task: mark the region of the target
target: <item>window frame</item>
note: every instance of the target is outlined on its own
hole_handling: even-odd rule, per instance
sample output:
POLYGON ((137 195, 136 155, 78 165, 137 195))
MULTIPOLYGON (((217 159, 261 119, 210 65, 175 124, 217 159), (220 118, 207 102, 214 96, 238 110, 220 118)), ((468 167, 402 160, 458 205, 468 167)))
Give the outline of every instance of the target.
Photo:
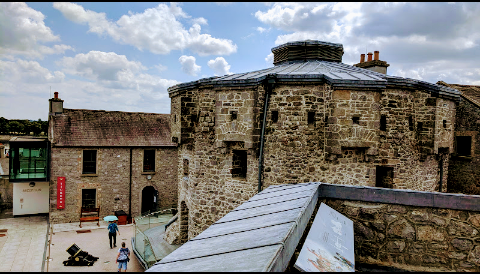
POLYGON ((85 206, 84 200, 85 202, 84 195, 85 193, 86 195, 86 191, 94 190, 94 198, 92 199, 88 199, 89 201, 93 200, 94 201, 93 208, 97 208, 97 189, 95 188, 83 188, 85 189, 81 189, 81 206, 89 208, 88 206, 85 206))
POLYGON ((237 179, 245 179, 247 178, 248 168, 248 155, 247 150, 232 150, 232 168, 231 170, 232 178, 237 179), (234 166, 236 157, 238 157, 240 162, 240 167, 236 166, 234 166), (241 171, 237 173, 236 170, 237 170, 240 169, 241 171), (241 164, 243 163, 244 165, 241 164))
MULTIPOLYGON (((156 156, 156 150, 154 149, 144 149, 143 166, 143 172, 155 172, 156 166, 155 160, 156 156), (149 161, 153 161, 153 162, 149 164, 153 166, 154 167, 150 169, 146 169, 147 161, 147 152, 149 153, 153 152, 153 158, 149 161)), ((150 156, 151 158, 151 155, 150 156)))
MULTIPOLYGON (((97 168, 98 162, 98 155, 97 150, 88 149, 84 149, 82 152, 82 174, 88 175, 91 174, 97 174, 98 172, 98 166, 97 168), (94 163, 94 172, 88 171, 86 170, 85 165, 87 163, 94 163), (94 160, 86 160, 86 152, 94 152, 95 154, 94 160)), ((88 168, 90 168, 89 166, 88 168)))

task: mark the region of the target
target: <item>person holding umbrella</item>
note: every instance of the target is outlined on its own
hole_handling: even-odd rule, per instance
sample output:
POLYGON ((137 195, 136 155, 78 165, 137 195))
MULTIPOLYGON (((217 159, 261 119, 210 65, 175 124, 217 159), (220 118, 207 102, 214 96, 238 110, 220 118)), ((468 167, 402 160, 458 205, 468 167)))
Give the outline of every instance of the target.
POLYGON ((115 248, 116 246, 116 235, 117 231, 119 236, 120 234, 117 224, 114 221, 119 219, 115 216, 107 216, 103 218, 105 219, 104 220, 109 222, 108 228, 107 228, 109 232, 109 241, 111 250, 114 246, 115 248), (113 239, 113 246, 112 248, 112 237, 113 239))

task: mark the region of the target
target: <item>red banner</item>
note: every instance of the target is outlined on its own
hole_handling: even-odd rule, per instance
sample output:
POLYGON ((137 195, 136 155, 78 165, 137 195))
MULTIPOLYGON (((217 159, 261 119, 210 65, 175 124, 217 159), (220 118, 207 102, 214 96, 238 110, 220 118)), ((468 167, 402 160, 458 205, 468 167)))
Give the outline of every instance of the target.
POLYGON ((65 177, 57 177, 57 209, 64 209, 65 207, 65 177))

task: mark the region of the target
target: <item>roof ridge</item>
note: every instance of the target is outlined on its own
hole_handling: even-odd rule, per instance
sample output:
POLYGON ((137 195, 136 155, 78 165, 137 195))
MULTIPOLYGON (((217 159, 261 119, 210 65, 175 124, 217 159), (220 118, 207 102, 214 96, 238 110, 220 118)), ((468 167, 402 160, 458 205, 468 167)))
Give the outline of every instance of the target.
POLYGON ((82 109, 75 109, 65 108, 62 110, 75 111, 82 111, 99 112, 114 112, 132 114, 140 114, 157 115, 172 115, 169 113, 158 113, 142 112, 138 112, 120 111, 100 110, 82 109))

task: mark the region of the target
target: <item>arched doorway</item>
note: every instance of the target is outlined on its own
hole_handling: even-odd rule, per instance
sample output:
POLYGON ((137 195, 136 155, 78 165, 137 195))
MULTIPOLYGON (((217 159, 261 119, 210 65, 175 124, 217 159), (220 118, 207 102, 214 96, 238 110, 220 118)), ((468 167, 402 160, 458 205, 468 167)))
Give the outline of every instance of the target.
POLYGON ((189 211, 185 201, 183 201, 181 202, 180 221, 180 242, 183 243, 184 243, 188 241, 188 219, 189 211))
POLYGON ((142 215, 146 214, 146 213, 155 211, 156 209, 157 202, 156 191, 153 186, 146 186, 142 191, 142 204, 141 209, 142 215))

